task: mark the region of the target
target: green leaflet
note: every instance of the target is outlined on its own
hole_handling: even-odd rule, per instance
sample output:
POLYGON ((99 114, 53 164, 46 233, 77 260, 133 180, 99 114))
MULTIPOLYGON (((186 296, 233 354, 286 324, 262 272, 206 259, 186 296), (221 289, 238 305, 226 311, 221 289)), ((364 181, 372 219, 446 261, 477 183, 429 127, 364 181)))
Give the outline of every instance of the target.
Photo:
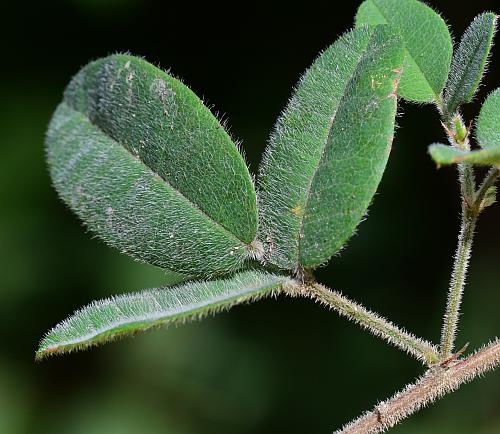
POLYGON ((235 145, 217 120, 193 92, 179 81, 141 59, 126 55, 114 55, 90 63, 77 74, 66 89, 64 99, 53 116, 46 138, 48 159, 53 182, 59 194, 89 228, 109 244, 138 259, 183 273, 198 276, 213 276, 240 268, 244 260, 253 255, 253 241, 256 233, 257 219, 255 191, 247 168, 235 145))
POLYGON ((390 32, 387 26, 354 29, 340 38, 318 58, 302 77, 294 94, 277 123, 261 164, 259 181, 260 193, 260 238, 266 245, 266 260, 283 269, 298 270, 303 267, 314 267, 326 261, 344 245, 366 212, 384 171, 392 142, 397 100, 395 92, 403 57, 403 50, 399 36, 390 32))
POLYGON ((488 149, 500 146, 500 88, 498 88, 489 95, 482 106, 477 122, 476 135, 479 143, 482 148, 488 149))
POLYGON ((182 321, 199 318, 231 307, 238 304, 256 299, 278 290, 290 280, 286 277, 253 271, 246 271, 226 279, 203 282, 194 282, 166 288, 149 290, 138 293, 119 296, 91 303, 54 327, 43 339, 36 354, 38 359, 54 354, 58 354, 82 349, 111 341, 121 337, 182 321))
POLYGON ((497 89, 488 96, 481 109, 477 122, 477 126, 476 133, 479 144, 484 149, 472 151, 463 151, 453 147, 442 144, 432 144, 429 148, 429 152, 434 161, 439 165, 445 165, 462 163, 466 163, 478 165, 495 165, 500 166, 500 88, 497 89))
POLYGON ((429 148, 429 152, 434 161, 439 165, 445 165, 463 163, 467 163, 479 165, 500 165, 500 145, 482 150, 472 151, 464 151, 442 144, 432 144, 429 148))
POLYGON ((492 45, 493 38, 496 27, 496 15, 490 12, 481 14, 475 18, 464 34, 457 49, 452 61, 449 78, 445 88, 444 99, 448 115, 453 115, 461 104, 471 102, 477 90, 483 76, 492 45))
POLYGON ((417 0, 366 0, 359 7, 356 18, 356 25, 366 25, 389 24, 401 34, 405 47, 405 59, 398 94, 409 101, 422 102, 429 102, 440 99, 440 95, 447 80, 452 56, 452 43, 449 31, 443 19, 429 7, 417 0))

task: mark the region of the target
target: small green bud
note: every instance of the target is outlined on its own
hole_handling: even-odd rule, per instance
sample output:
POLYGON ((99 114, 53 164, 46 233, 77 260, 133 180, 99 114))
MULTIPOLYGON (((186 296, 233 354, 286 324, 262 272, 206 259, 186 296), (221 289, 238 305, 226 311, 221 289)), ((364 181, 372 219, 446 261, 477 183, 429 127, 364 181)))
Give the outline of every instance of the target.
POLYGON ((455 130, 454 134, 454 138, 458 144, 463 144, 466 139, 468 135, 468 131, 467 127, 463 124, 462 120, 458 115, 454 120, 454 130, 455 130))
POLYGON ((481 210, 482 210, 492 205, 496 202, 497 191, 497 187, 495 186, 491 186, 487 191, 482 201, 480 206, 481 210))

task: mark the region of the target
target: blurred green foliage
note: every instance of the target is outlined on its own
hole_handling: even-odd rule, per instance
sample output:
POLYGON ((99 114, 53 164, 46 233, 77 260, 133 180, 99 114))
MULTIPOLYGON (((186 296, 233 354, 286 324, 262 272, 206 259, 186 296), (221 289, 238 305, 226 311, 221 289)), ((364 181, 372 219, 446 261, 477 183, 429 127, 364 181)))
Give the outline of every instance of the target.
MULTIPOLYGON (((406 384, 422 371, 417 362, 309 301, 280 298, 242 307, 204 321, 146 335, 91 351, 34 363, 34 352, 42 332, 94 298, 161 285, 163 271, 136 263, 91 238, 58 199, 51 186, 44 160, 43 139, 47 123, 71 75, 91 59, 127 49, 171 70, 228 117, 234 135, 240 138, 254 173, 271 128, 299 75, 321 50, 352 24, 357 4, 308 5, 288 10, 260 9, 250 4, 234 10, 212 5, 195 9, 192 5, 141 1, 73 1, 29 5, 19 2, 7 5, 1 35, 3 59, 8 61, 0 70, 0 265, 2 272, 0 287, 0 434, 124 434, 326 433, 406 384)), ((457 232, 459 203, 454 169, 437 170, 425 151, 428 143, 445 139, 433 108, 404 104, 389 166, 369 216, 342 254, 318 273, 320 279, 426 338, 437 341, 457 232)), ((499 206, 494 206, 481 217, 457 345, 470 341, 472 348, 499 333, 499 206)), ((466 387, 402 424, 392 433, 468 433, 491 434, 500 432, 500 374, 496 372, 466 387)), ((448 19, 456 40, 476 14, 498 6, 496 1, 478 0, 460 8, 452 0, 431 2, 448 19)), ((494 54, 490 71, 476 101, 483 101, 488 91, 498 86, 499 53, 494 54)), ((477 116, 479 103, 466 107, 466 119, 477 116)))

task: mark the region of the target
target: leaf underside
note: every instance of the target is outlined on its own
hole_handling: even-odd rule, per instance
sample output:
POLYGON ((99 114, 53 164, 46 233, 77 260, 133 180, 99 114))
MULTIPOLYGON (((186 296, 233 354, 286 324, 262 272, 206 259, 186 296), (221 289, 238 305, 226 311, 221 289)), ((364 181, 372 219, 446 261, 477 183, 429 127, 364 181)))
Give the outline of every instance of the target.
POLYGON ((50 124, 46 139, 48 160, 53 182, 59 194, 91 230, 109 244, 138 259, 162 267, 195 276, 214 276, 238 269, 249 255, 250 245, 255 237, 257 224, 256 198, 253 184, 246 165, 233 142, 217 120, 190 89, 174 78, 141 59, 126 55, 115 55, 90 63, 76 75, 65 91, 64 99, 56 111, 50 124))
POLYGON ((478 165, 500 165, 500 146, 474 151, 463 151, 444 144, 432 144, 429 148, 429 152, 434 161, 439 165, 445 165, 462 163, 466 163, 478 165))
POLYGON ((465 32, 453 57, 449 76, 444 95, 444 100, 449 114, 453 115, 461 104, 471 102, 477 90, 482 79, 491 49, 496 26, 496 14, 488 12, 477 16, 465 32))
POLYGON ((489 95, 482 106, 477 122, 476 135, 479 143, 482 148, 487 149, 495 148, 500 146, 500 88, 498 88, 489 95))
POLYGON ((356 29, 345 34, 321 55, 301 78, 295 92, 277 123, 264 156, 259 175, 261 223, 260 236, 266 247, 268 260, 279 268, 294 270, 320 265, 338 251, 352 234, 366 212, 383 174, 392 142, 397 100, 395 92, 403 57, 402 45, 399 36, 390 32, 387 26, 356 29))
POLYGON ((286 277, 255 271, 246 271, 225 279, 202 282, 187 283, 167 288, 148 290, 138 293, 119 296, 95 302, 78 311, 49 331, 40 344, 36 356, 39 360, 49 355, 65 353, 109 342, 118 338, 179 322, 200 318, 229 308, 237 304, 254 300, 277 291, 290 280, 286 277))
POLYGON ((356 25, 367 25, 388 24, 401 34, 405 47, 405 59, 398 94, 409 101, 422 102, 429 102, 438 100, 447 80, 452 56, 452 43, 451 36, 444 20, 428 6, 418 0, 367 0, 360 5, 356 17, 356 25))

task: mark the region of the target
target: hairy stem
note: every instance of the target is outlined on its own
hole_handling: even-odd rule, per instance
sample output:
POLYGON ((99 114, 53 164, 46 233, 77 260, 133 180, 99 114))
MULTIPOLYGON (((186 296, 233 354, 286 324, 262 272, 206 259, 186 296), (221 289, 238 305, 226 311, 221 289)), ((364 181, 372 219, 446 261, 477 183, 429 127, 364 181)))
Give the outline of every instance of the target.
POLYGON ((474 203, 476 185, 473 166, 469 164, 459 164, 458 166, 460 187, 462 199, 462 207, 466 209, 472 207, 473 201, 474 203))
POLYGON ((285 291, 293 296, 305 296, 333 309, 343 316, 360 325, 369 331, 374 335, 381 338, 412 355, 425 364, 430 365, 437 363, 439 360, 439 354, 437 348, 432 344, 409 333, 383 318, 344 296, 340 293, 329 289, 322 285, 317 283, 290 285, 285 291))
POLYGON ((453 269, 442 330, 440 352, 443 361, 452 355, 458 323, 463 292, 472 246, 477 217, 469 212, 464 212, 459 238, 453 269))
POLYGON ((364 414, 338 431, 337 434, 352 434, 356 433, 371 434, 383 432, 394 426, 407 417, 429 404, 447 394, 456 390, 463 384, 486 372, 494 369, 500 365, 500 343, 498 339, 491 343, 465 359, 456 361, 446 367, 437 366, 429 369, 420 379, 389 399, 380 403, 371 411, 364 414))
MULTIPOLYGON (((479 213, 479 207, 476 203, 476 185, 473 165, 459 164, 458 167, 460 188, 462 201, 462 209, 461 226, 454 261, 441 335, 440 353, 441 360, 445 360, 451 356, 453 351, 460 312, 461 303, 463 294, 473 241, 476 224, 479 213)), ((466 150, 470 149, 467 130, 460 115, 458 113, 453 121, 454 125, 449 122, 450 130, 447 130, 451 145, 459 149, 466 150), (463 131, 463 137, 459 141, 460 134, 456 131, 463 131)))
POLYGON ((452 356, 460 312, 460 309, 468 266, 470 258, 474 234, 478 216, 482 210, 482 204, 489 188, 493 186, 500 175, 500 170, 497 168, 493 168, 489 171, 477 192, 475 190, 475 182, 471 165, 460 165, 459 170, 462 195, 462 220, 461 227, 447 302, 441 336, 441 341, 440 350, 441 360, 445 360, 452 356))

